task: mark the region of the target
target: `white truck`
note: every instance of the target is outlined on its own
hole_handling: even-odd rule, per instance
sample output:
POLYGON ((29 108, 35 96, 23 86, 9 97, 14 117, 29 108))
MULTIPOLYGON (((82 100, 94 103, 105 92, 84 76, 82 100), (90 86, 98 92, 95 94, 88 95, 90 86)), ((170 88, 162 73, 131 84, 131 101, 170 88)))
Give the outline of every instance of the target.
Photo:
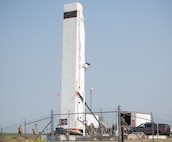
POLYGON ((134 112, 121 112, 121 117, 123 117, 123 118, 127 124, 127 125, 131 127, 135 127, 139 126, 139 125, 147 122, 151 122, 152 118, 152 115, 150 113, 146 113, 134 112))

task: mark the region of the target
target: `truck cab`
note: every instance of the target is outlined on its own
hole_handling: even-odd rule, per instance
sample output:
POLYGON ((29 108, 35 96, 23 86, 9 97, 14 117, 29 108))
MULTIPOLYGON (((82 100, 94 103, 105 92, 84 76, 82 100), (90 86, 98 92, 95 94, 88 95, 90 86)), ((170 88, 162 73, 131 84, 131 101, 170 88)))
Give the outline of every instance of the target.
POLYGON ((137 127, 133 127, 133 131, 138 132, 142 132, 147 135, 151 135, 154 134, 155 135, 156 134, 157 126, 155 123, 150 122, 141 124, 137 127))
POLYGON ((158 124, 150 122, 146 122, 148 123, 144 123, 140 125, 137 127, 132 127, 133 131, 138 132, 142 132, 147 135, 152 135, 152 134, 156 135, 157 134, 161 135, 165 135, 169 136, 170 134, 170 126, 167 124, 158 124))

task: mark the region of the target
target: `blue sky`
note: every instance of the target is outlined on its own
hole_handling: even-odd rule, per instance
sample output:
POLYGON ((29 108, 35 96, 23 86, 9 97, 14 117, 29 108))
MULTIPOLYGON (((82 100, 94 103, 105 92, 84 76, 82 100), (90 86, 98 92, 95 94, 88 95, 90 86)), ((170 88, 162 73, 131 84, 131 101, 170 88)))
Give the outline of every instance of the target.
MULTIPOLYGON (((86 39, 86 59, 91 65, 86 72, 86 98, 89 105, 90 97, 89 87, 94 87, 92 98, 94 110, 100 110, 100 108, 112 109, 116 109, 118 105, 121 105, 122 109, 149 113, 152 112, 155 119, 172 124, 172 46, 172 0, 147 0, 143 1, 139 0, 121 1, 113 0, 105 1, 88 1, 80 0, 79 2, 83 5, 85 21, 86 39)), ((61 1, 53 0, 50 1, 46 0, 1 0, 0 3, 0 94, 0 124, 4 126, 21 121, 25 118, 32 118, 49 113, 51 108, 57 112, 60 112, 60 99, 57 95, 61 90, 61 64, 62 42, 63 16, 63 7, 65 3, 76 2, 71 0, 65 0, 61 1)))

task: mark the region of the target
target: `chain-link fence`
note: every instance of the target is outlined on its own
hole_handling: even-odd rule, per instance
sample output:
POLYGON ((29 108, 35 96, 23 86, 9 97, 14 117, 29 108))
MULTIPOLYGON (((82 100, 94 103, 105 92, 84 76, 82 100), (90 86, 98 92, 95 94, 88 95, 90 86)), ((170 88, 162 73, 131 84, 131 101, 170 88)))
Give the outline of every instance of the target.
MULTIPOLYGON (((58 140, 77 139, 83 139, 83 134, 85 139, 88 138, 100 139, 104 136, 114 136, 117 134, 115 133, 117 126, 117 110, 109 109, 110 110, 100 109, 98 110, 93 112, 88 110, 83 114, 81 114, 85 116, 85 121, 84 119, 82 123, 83 125, 83 129, 76 130, 71 128, 69 128, 65 129, 67 124, 62 124, 61 121, 61 116, 65 114, 63 114, 51 112, 50 114, 40 118, 30 120, 24 119, 20 122, 6 127, 2 127, 1 136, 2 137, 8 137, 9 135, 13 137, 13 138, 18 137, 22 137, 26 139, 31 139, 36 140, 40 137, 46 141, 49 140, 58 140), (22 130, 20 134, 19 129, 19 128, 20 126, 22 130), (68 135, 75 135, 75 138, 68 135)), ((78 114, 74 113, 67 113, 67 115, 71 116, 75 116, 78 114)))
POLYGON ((154 140, 154 135, 156 135, 155 131, 157 131, 157 127, 152 127, 155 125, 150 125, 150 131, 148 135, 145 135, 145 132, 141 134, 140 130, 135 128, 142 126, 141 124, 150 123, 148 124, 154 124, 153 117, 151 113, 128 112, 121 109, 119 105, 118 108, 110 109, 105 109, 101 108, 97 110, 91 110, 87 109, 84 114, 79 114, 67 112, 66 114, 54 113, 52 109, 48 115, 35 119, 30 120, 22 119, 24 120, 15 124, 4 127, 1 126, 1 141, 9 136, 14 139, 21 138, 25 141, 28 140, 36 141, 39 139, 46 141, 74 140, 113 140, 120 142, 127 138, 130 139, 140 139, 141 142, 143 139, 147 139, 149 135, 151 135, 150 139, 154 140), (68 119, 69 117, 74 118, 81 115, 83 115, 84 120, 81 121, 79 117, 78 118, 83 127, 81 129, 75 128, 71 128, 68 119), (67 119, 62 119, 64 114, 67 119), (21 127, 21 132, 19 131, 21 127))

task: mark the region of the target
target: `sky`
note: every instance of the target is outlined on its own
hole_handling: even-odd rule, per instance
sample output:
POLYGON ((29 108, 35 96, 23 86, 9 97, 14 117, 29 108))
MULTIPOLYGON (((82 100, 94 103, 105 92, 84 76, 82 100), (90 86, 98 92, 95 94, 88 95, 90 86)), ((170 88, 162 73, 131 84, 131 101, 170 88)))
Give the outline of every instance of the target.
MULTIPOLYGON (((152 113, 155 121, 160 121, 168 123, 172 126, 172 30, 172 0, 129 0, 118 0, 100 1, 96 0, 92 1, 78 0, 83 6, 85 20, 86 46, 86 59, 91 65, 86 72, 86 79, 85 83, 86 99, 89 105, 91 98, 93 110, 108 109, 116 110, 119 104, 122 110, 148 113, 152 113), (90 88, 93 87, 92 97, 90 97, 90 88)), ((61 76, 63 21, 63 8, 64 4, 74 2, 73 0, 65 0, 61 1, 55 0, 1 0, 0 3, 0 125, 3 127, 28 119, 35 118, 50 113, 51 109, 60 114, 60 96, 57 95, 61 90, 61 76)))

